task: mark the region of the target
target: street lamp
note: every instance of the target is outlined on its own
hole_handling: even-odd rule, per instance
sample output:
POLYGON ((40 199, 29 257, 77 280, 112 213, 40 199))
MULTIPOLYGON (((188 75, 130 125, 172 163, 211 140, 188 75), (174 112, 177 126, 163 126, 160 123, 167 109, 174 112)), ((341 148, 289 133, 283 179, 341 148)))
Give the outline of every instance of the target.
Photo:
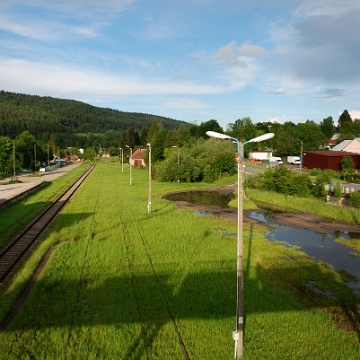
POLYGON ((148 191, 148 213, 151 213, 151 144, 149 143, 147 143, 147 145, 149 149, 149 177, 148 182, 149 180, 148 191))
POLYGON ((243 177, 244 155, 244 145, 251 142, 259 142, 267 140, 275 136, 273 133, 268 133, 249 140, 243 143, 237 139, 230 136, 212 131, 207 131, 205 134, 211 137, 222 139, 229 139, 233 141, 237 144, 237 151, 238 155, 237 159, 238 177, 238 212, 237 235, 237 297, 236 320, 236 331, 233 332, 233 338, 235 342, 235 358, 241 358, 243 354, 243 267, 242 263, 243 251, 243 177))
POLYGON ((123 161, 123 156, 124 152, 123 151, 124 149, 123 148, 119 148, 121 152, 121 160, 122 170, 122 174, 124 172, 123 161))
POLYGON ((303 141, 301 140, 299 140, 301 143, 300 157, 300 161, 299 172, 302 172, 302 161, 303 145, 303 141))
POLYGON ((130 168, 130 185, 132 185, 132 148, 130 146, 126 145, 125 146, 130 149, 130 156, 129 160, 130 168))

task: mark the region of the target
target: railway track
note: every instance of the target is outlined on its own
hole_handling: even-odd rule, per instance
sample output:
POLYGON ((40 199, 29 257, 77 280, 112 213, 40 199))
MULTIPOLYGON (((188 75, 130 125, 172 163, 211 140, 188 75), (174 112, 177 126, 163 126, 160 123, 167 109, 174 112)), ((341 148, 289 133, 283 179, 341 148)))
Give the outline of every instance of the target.
POLYGON ((0 290, 9 280, 27 257, 36 244, 40 236, 44 231, 52 222, 56 216, 61 210, 94 168, 94 166, 91 166, 61 195, 47 208, 25 228, 6 245, 0 250, 0 290))

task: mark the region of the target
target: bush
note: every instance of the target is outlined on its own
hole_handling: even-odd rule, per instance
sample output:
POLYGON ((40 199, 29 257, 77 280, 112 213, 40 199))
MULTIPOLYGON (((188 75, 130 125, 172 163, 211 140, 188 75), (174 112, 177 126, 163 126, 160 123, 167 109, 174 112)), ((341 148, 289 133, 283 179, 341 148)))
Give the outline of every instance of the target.
POLYGON ((280 167, 275 169, 271 168, 267 169, 263 174, 252 176, 246 179, 245 184, 248 188, 252 188, 262 190, 273 191, 286 195, 301 196, 303 197, 308 196, 312 188, 312 184, 309 176, 305 173, 296 173, 283 167, 280 167))
POLYGON ((320 169, 314 168, 310 170, 309 175, 312 176, 317 176, 321 174, 322 174, 322 170, 320 169))
POLYGON ((203 172, 203 181, 207 183, 211 183, 215 180, 216 176, 210 165, 211 164, 209 164, 205 166, 203 172))
POLYGON ((359 210, 360 208, 360 190, 357 190, 357 191, 350 193, 350 202, 355 208, 359 210))
POLYGON ((211 167, 213 170, 215 175, 219 177, 221 177, 222 174, 233 175, 235 174, 237 164, 235 158, 234 153, 227 152, 225 153, 220 153, 214 156, 214 157, 211 163, 211 167))

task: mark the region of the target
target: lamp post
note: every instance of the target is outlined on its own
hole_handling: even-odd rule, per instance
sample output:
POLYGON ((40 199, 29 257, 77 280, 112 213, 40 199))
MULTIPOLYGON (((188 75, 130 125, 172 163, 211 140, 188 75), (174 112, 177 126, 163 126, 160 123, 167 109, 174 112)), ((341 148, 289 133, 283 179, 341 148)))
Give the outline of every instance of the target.
POLYGON ((125 146, 130 149, 130 156, 129 160, 130 168, 130 185, 132 185, 132 148, 130 146, 126 145, 125 146))
POLYGON ((233 332, 233 338, 235 342, 235 358, 241 358, 243 355, 243 266, 242 262, 243 252, 243 177, 244 155, 244 145, 251 142, 260 142, 271 138, 275 135, 271 132, 249 140, 243 143, 237 139, 224 134, 219 133, 212 131, 207 131, 206 134, 211 137, 222 139, 229 139, 233 141, 237 144, 237 152, 238 156, 237 158, 238 180, 238 207, 237 240, 237 295, 236 318, 236 331, 233 332))
POLYGON ((147 145, 149 149, 149 180, 148 178, 149 183, 148 188, 148 213, 151 213, 151 144, 149 143, 147 143, 147 145))
POLYGON ((124 155, 123 151, 124 149, 123 148, 119 148, 119 149, 121 152, 121 159, 122 173, 124 172, 123 161, 123 153, 124 155))
POLYGON ((299 140, 301 143, 300 157, 300 161, 299 172, 302 172, 302 161, 303 145, 303 141, 301 140, 299 140))
POLYGON ((15 139, 13 142, 13 176, 12 181, 17 181, 16 172, 16 165, 15 150, 15 139))

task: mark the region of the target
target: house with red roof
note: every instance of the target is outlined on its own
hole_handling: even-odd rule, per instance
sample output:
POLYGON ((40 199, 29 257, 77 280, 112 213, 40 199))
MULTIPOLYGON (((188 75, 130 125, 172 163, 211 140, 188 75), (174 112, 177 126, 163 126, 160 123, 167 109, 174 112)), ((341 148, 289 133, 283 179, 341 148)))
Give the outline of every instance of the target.
POLYGON ((137 148, 132 154, 131 163, 131 165, 135 167, 139 167, 141 166, 146 167, 145 161, 144 160, 146 152, 146 149, 137 148))

